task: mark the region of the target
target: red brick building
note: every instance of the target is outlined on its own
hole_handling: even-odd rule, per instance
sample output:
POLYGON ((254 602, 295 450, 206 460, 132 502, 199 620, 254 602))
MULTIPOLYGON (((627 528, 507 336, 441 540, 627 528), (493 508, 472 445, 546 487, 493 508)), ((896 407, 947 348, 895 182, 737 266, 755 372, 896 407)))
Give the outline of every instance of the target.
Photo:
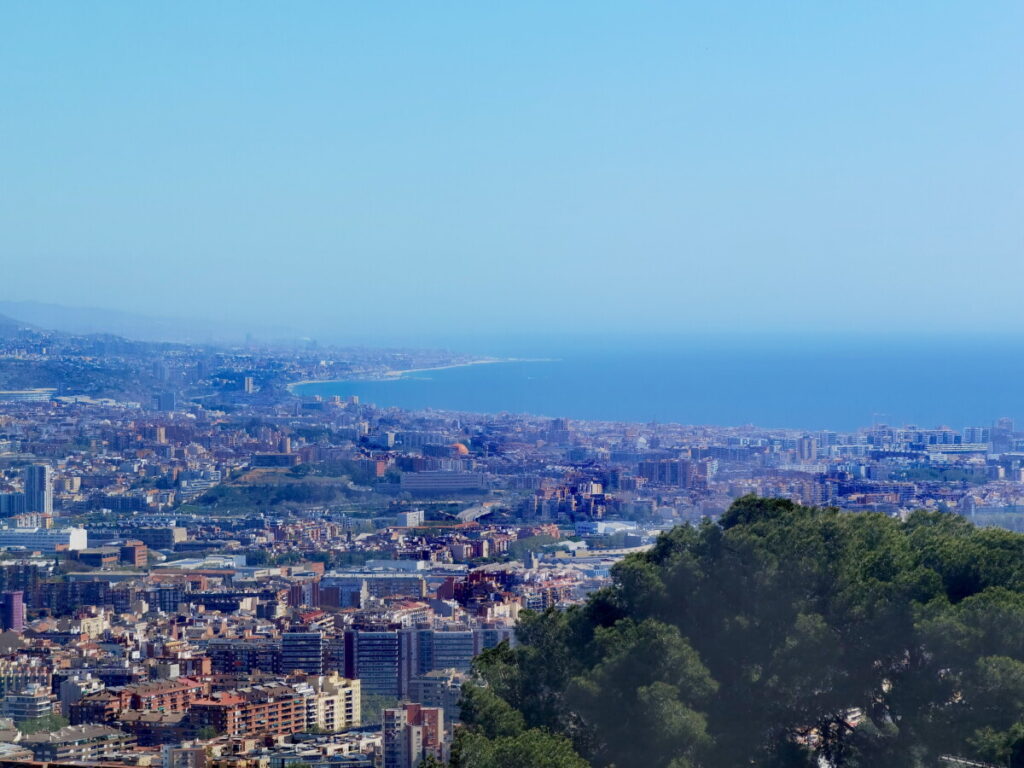
POLYGON ((213 693, 209 697, 192 702, 189 718, 195 730, 210 726, 220 734, 236 737, 264 734, 290 734, 304 731, 307 725, 306 699, 289 686, 278 684, 267 684, 229 691, 213 693))

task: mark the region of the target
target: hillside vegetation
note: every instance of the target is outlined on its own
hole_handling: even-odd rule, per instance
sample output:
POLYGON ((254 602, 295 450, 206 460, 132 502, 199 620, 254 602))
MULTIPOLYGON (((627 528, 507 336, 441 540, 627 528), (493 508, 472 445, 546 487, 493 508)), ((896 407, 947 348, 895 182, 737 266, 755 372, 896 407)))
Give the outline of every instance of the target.
POLYGON ((576 609, 527 615, 521 622, 519 647, 501 646, 477 658, 475 683, 463 691, 464 727, 455 744, 452 764, 464 768, 579 765, 690 768, 731 768, 735 766, 937 767, 941 756, 954 755, 1006 765, 1024 767, 1024 536, 1001 530, 975 528, 962 517, 917 511, 904 522, 878 514, 855 514, 799 506, 786 501, 748 497, 737 501, 719 522, 671 530, 647 553, 631 556, 615 567, 613 584, 576 609))

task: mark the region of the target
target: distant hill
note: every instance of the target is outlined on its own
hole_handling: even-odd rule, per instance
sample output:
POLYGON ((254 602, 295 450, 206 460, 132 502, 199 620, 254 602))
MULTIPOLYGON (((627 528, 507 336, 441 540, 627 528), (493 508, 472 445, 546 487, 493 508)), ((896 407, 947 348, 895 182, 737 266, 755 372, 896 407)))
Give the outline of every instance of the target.
POLYGON ((296 329, 270 325, 252 326, 211 319, 197 318, 156 317, 129 312, 91 307, 75 307, 32 301, 0 301, 0 314, 6 316, 13 322, 75 335, 110 334, 137 341, 199 343, 242 342, 249 331, 264 339, 293 340, 303 336, 296 329))
POLYGON ((90 308, 73 307, 37 302, 27 301, 23 302, 0 302, 0 312, 13 319, 56 331, 78 335, 99 334, 112 334, 142 340, 164 340, 177 333, 173 321, 165 321, 118 311, 90 308))
POLYGON ((12 336, 23 330, 30 330, 35 327, 27 323, 0 313, 0 337, 7 337, 12 336))

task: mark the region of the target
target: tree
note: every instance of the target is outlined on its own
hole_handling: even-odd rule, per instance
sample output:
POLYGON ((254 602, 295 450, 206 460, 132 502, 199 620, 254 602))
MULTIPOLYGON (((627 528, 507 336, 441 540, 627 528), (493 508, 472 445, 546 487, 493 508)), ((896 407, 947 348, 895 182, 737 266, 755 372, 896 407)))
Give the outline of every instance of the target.
POLYGON ((975 527, 955 514, 918 512, 903 522, 875 513, 853 514, 801 506, 785 500, 746 497, 735 502, 717 523, 679 527, 661 536, 650 551, 629 556, 613 569, 613 584, 567 612, 523 613, 517 633, 518 647, 500 646, 479 656, 463 698, 464 732, 456 742, 454 765, 491 767, 525 733, 567 739, 579 758, 598 766, 712 767, 726 765, 923 767, 945 753, 1024 766, 1024 535, 975 527))
POLYGON ((213 725, 207 725, 198 729, 197 734, 197 738, 200 740, 208 740, 216 738, 220 735, 219 731, 213 725))
MULTIPOLYGON (((527 717, 504 698, 524 703, 529 695, 538 695, 539 688, 517 689, 525 680, 514 667, 517 659, 508 642, 481 654, 474 662, 475 680, 463 685, 460 706, 463 727, 457 731, 451 759, 452 768, 584 768, 587 764, 575 751, 569 739, 538 727, 527 729, 527 717)), ((555 713, 537 708, 529 713, 535 720, 550 719, 555 713)), ((551 624, 558 633, 558 614, 550 613, 551 624)), ((543 629, 535 627, 535 637, 539 639, 543 629)), ((536 682, 541 685, 550 684, 550 680, 536 682)))
POLYGON ((513 736, 506 736, 490 740, 478 733, 469 731, 458 733, 453 751, 451 764, 452 768, 587 768, 588 763, 575 752, 570 741, 565 737, 553 734, 541 729, 530 729, 513 736))
POLYGON ((270 564, 271 556, 267 551, 262 549, 252 549, 254 550, 249 550, 245 553, 247 566, 262 566, 270 564))
POLYGON ((399 700, 393 697, 364 693, 361 696, 361 719, 362 725, 376 725, 382 723, 383 719, 382 713, 384 709, 399 707, 399 700))
POLYGON ((26 735, 43 732, 50 732, 59 730, 69 725, 69 721, 65 717, 54 714, 50 714, 17 723, 17 728, 22 734, 26 735))

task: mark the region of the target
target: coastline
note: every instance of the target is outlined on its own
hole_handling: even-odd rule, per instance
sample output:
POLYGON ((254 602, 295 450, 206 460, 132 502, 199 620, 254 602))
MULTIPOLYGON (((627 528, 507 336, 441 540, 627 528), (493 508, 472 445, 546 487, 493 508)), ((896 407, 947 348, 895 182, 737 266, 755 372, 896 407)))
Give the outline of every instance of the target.
POLYGON ((514 362, 523 362, 518 360, 494 359, 488 358, 460 363, 456 363, 438 366, 399 370, 389 370, 384 372, 379 379, 373 380, 389 380, 399 378, 407 374, 418 373, 467 367, 478 365, 514 362))
POLYGON ((460 363, 456 363, 411 369, 387 370, 376 376, 366 378, 358 377, 339 379, 323 379, 303 380, 289 383, 286 388, 289 393, 295 394, 295 387, 311 384, 328 384, 359 381, 392 381, 397 380, 408 374, 412 374, 482 365, 509 363, 536 362, 556 362, 555 358, 484 358, 460 363))

